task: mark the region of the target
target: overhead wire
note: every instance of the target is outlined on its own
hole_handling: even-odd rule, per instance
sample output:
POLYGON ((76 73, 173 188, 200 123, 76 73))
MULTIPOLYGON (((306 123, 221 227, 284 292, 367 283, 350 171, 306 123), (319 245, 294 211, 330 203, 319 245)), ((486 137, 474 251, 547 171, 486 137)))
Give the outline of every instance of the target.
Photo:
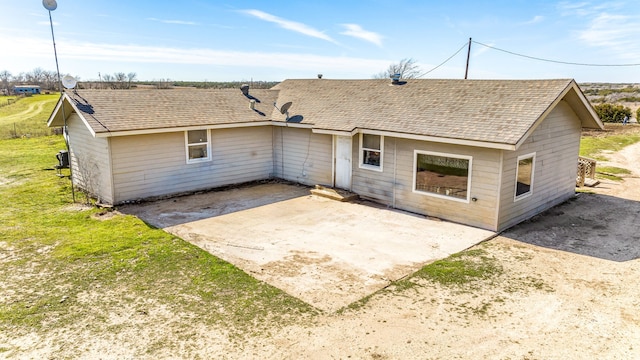
POLYGON ((640 63, 618 64, 604 64, 584 63, 572 62, 556 60, 548 59, 526 55, 488 45, 474 40, 472 40, 473 43, 495 50, 503 52, 512 55, 526 58, 534 60, 555 63, 569 65, 581 66, 602 67, 627 67, 640 66, 640 63))
POLYGON ((437 69, 449 61, 454 57, 468 45, 468 42, 465 42, 456 52, 441 63, 433 68, 421 74, 420 76, 423 76, 437 69))

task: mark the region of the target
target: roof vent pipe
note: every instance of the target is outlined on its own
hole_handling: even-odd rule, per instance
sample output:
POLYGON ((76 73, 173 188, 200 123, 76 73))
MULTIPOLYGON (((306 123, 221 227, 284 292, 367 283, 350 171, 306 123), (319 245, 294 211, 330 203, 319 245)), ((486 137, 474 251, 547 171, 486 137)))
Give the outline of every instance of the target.
POLYGON ((392 83, 394 84, 398 84, 401 78, 401 74, 400 73, 396 73, 390 76, 391 80, 392 78, 392 83))
POLYGON ((241 89, 242 93, 246 96, 250 95, 249 94, 249 85, 247 84, 243 84, 240 89, 241 89))
POLYGON ((256 100, 252 99, 250 101, 250 107, 252 110, 256 110, 255 109, 256 100))

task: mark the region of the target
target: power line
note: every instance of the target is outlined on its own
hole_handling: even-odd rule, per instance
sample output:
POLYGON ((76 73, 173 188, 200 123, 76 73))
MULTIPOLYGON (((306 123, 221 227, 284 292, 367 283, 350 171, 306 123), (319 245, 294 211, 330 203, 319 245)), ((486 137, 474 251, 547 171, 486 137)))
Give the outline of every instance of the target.
POLYGON ((449 57, 444 61, 438 65, 431 69, 421 74, 421 76, 423 76, 437 69, 449 61, 454 57, 467 46, 468 43, 466 41, 454 54, 449 57))
POLYGON ((540 61, 562 64, 569 65, 583 66, 600 67, 625 67, 640 66, 640 63, 622 64, 602 64, 582 63, 554 60, 542 58, 521 54, 514 52, 502 49, 492 46, 475 41, 472 41, 473 43, 495 50, 503 52, 509 54, 530 59, 540 61))

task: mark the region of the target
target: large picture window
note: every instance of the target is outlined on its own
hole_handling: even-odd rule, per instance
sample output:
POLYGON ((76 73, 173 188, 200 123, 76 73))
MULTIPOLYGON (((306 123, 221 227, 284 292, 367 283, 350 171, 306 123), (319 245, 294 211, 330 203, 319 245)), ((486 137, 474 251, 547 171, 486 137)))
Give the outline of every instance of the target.
POLYGON ((461 201, 469 201, 470 178, 472 162, 472 158, 468 156, 446 154, 420 151, 416 150, 414 157, 414 192, 461 201))
POLYGON ((384 137, 380 135, 361 133, 360 136, 360 167, 373 170, 382 171, 383 157, 384 137))
POLYGON ((518 157, 515 191, 515 200, 526 197, 532 194, 533 188, 533 180, 535 164, 535 153, 529 154, 518 157))
POLYGON ((193 130, 185 132, 186 143, 186 147, 187 163, 193 163, 198 162, 207 161, 211 159, 210 148, 210 144, 209 131, 205 129, 203 130, 193 130))

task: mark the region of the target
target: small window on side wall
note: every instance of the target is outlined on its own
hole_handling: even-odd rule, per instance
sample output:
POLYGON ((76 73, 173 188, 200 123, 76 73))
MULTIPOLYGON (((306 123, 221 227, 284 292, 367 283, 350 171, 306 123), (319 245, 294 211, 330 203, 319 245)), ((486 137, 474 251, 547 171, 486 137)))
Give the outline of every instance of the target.
POLYGON ((366 169, 382 171, 383 157, 384 137, 380 135, 361 133, 360 136, 360 167, 366 169))
POLYGON ((533 190, 533 184, 535 165, 535 153, 524 155, 518 157, 517 162, 516 182, 515 189, 515 196, 514 200, 519 200, 519 199, 527 197, 531 195, 533 190))
POLYGON ((208 161, 211 159, 210 148, 210 144, 209 131, 205 129, 203 130, 191 130, 185 132, 186 144, 186 149, 187 163, 195 163, 199 162, 208 161))

